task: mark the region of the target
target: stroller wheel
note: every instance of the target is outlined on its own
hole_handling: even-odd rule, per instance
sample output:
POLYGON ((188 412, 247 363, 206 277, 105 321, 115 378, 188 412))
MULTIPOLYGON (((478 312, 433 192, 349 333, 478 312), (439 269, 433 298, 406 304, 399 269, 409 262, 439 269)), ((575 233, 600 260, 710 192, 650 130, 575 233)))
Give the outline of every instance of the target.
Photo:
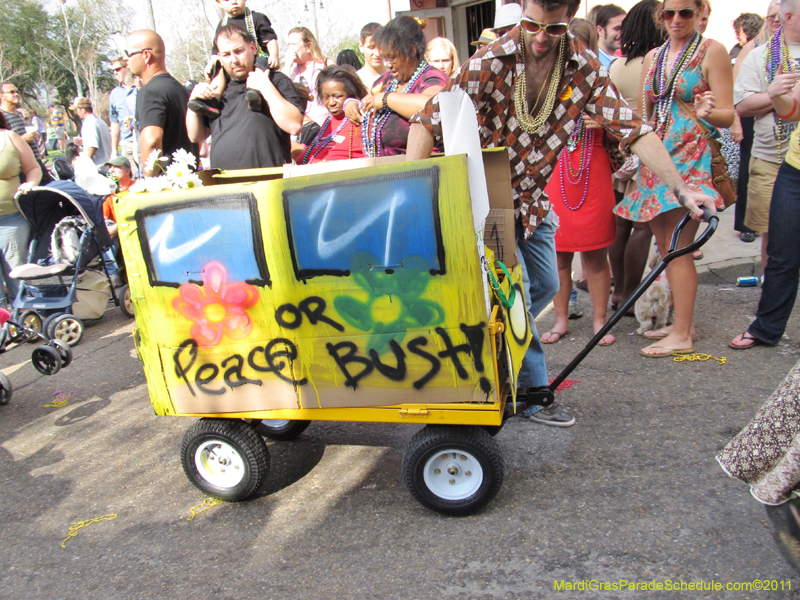
POLYGON ((16 320, 8 322, 8 327, 9 341, 17 343, 27 342, 29 343, 36 342, 39 338, 28 329, 38 333, 42 331, 42 319, 36 311, 31 310, 22 312, 16 320))
POLYGON ((134 309, 131 298, 130 288, 128 284, 124 284, 115 290, 115 292, 119 301, 119 305, 120 309, 124 315, 130 318, 134 318, 134 309))
POLYGON ((32 364, 37 370, 44 375, 54 375, 61 369, 62 363, 61 357, 58 351, 49 346, 39 346, 33 350, 31 357, 32 364))
POLYGON ((71 348, 67 344, 62 341, 58 339, 54 339, 50 341, 59 354, 62 361, 62 368, 65 368, 70 365, 73 359, 73 354, 71 348))
POLYGON ((82 321, 76 316, 69 314, 62 314, 55 318, 50 325, 48 333, 51 339, 57 339, 73 347, 79 343, 83 336, 84 328, 82 321))
POLYGON ((13 389, 12 385, 10 380, 4 373, 0 372, 0 405, 4 405, 8 403, 12 397, 13 389))
MULTIPOLYGON (((37 333, 41 333, 43 330, 43 322, 41 316, 35 311, 32 310, 23 312, 20 316, 19 322, 26 328, 31 330, 37 333)), ((25 341, 29 343, 34 343, 40 338, 36 335, 30 334, 25 341)))
POLYGON ((44 320, 42 326, 42 334, 48 339, 53 339, 53 335, 51 329, 52 324, 55 319, 65 313, 61 312, 57 312, 47 316, 44 320))

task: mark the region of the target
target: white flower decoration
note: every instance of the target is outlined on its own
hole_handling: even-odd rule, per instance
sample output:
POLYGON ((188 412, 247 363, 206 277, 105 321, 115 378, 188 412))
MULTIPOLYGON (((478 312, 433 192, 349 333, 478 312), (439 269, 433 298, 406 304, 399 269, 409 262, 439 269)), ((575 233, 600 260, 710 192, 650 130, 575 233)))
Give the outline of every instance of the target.
POLYGON ((172 156, 174 162, 183 163, 188 165, 192 167, 196 167, 197 162, 195 156, 184 149, 180 148, 174 152, 172 156))

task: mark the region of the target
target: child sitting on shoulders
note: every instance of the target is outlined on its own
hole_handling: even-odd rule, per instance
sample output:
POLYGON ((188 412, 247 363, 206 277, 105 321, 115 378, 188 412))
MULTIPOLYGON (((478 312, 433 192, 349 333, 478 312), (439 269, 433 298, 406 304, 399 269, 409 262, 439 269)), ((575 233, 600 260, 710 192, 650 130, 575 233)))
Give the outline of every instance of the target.
MULTIPOLYGON (((226 76, 218 61, 216 39, 221 28, 230 23, 238 24, 248 32, 258 51, 255 66, 263 70, 276 69, 280 66, 277 37, 266 15, 246 8, 245 4, 246 0, 215 0, 222 10, 226 13, 218 25, 214 37, 215 42, 212 48, 212 56, 205 72, 214 91, 214 98, 209 101, 193 98, 188 104, 189 109, 213 119, 219 116, 221 108, 220 100, 227 84, 226 76)), ((246 96, 250 109, 257 112, 262 109, 262 95, 256 90, 248 90, 246 96)))

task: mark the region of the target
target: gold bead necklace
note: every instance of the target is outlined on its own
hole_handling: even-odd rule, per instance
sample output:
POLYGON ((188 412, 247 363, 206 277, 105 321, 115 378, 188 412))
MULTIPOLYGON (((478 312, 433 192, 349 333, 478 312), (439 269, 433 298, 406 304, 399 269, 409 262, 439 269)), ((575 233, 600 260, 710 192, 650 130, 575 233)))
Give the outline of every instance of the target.
POLYGON ((541 109, 535 117, 531 117, 527 109, 527 96, 525 66, 525 49, 523 36, 520 32, 520 45, 523 64, 523 72, 517 76, 514 87, 514 103, 517 119, 522 129, 527 133, 538 135, 540 131, 548 119, 554 108, 558 88, 564 69, 567 44, 566 36, 562 36, 559 46, 558 55, 555 61, 553 75, 550 79, 548 91, 541 109))

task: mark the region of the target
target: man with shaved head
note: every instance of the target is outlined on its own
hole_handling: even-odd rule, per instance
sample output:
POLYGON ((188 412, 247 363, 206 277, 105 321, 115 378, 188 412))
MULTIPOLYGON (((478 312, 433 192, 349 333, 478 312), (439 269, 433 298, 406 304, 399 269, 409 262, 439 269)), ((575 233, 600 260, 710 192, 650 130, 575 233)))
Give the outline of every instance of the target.
POLYGON ((127 59, 128 67, 132 74, 141 78, 144 84, 138 93, 136 105, 136 116, 140 132, 140 152, 144 174, 150 177, 156 173, 147 170, 147 160, 154 150, 160 150, 163 156, 169 156, 180 147, 198 156, 198 147, 189 140, 185 123, 185 116, 189 93, 177 80, 168 73, 165 64, 165 52, 163 39, 154 31, 145 29, 133 32, 127 38, 124 53, 127 59))

